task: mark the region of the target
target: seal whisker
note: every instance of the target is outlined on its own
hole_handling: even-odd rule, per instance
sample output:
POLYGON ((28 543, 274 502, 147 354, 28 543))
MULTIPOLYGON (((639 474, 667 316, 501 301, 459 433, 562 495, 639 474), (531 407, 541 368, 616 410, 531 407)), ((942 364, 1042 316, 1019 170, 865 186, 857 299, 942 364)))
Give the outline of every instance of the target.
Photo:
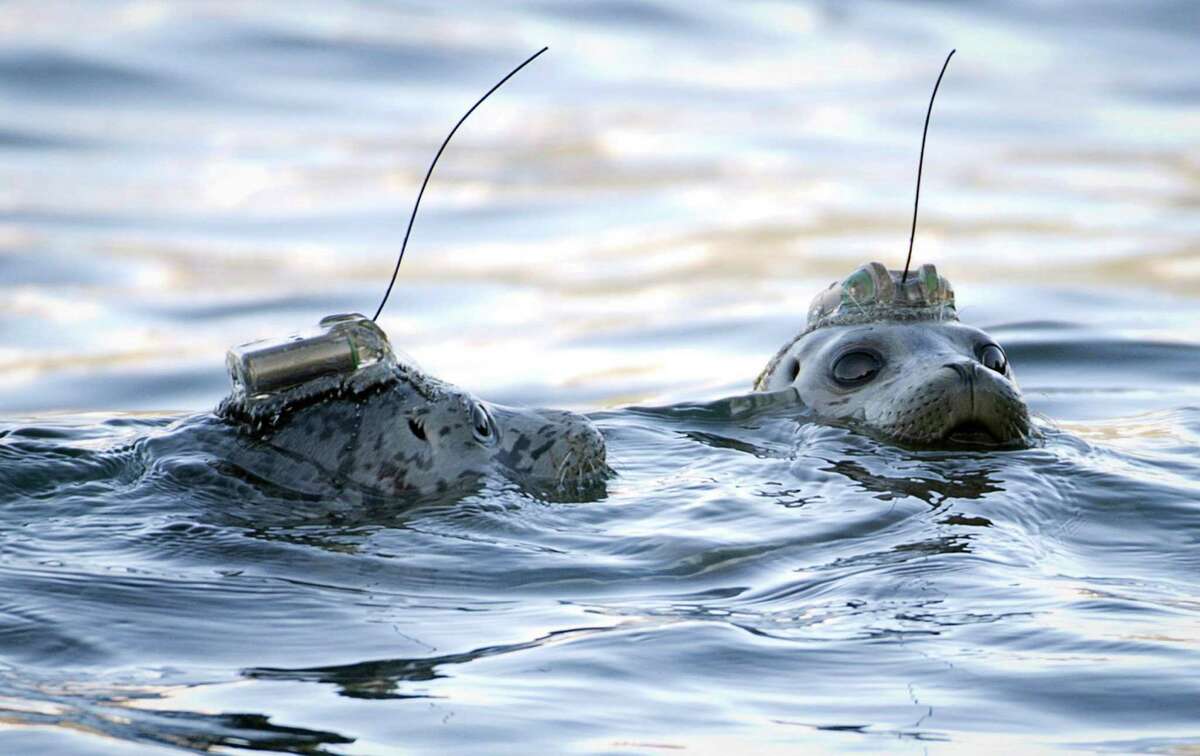
POLYGON ((1027 446, 1030 429, 1029 414, 1002 349, 988 334, 958 322, 952 288, 932 264, 921 265, 907 290, 900 287, 901 272, 872 261, 815 296, 804 330, 773 357, 754 385, 756 392, 793 388, 812 412, 828 421, 841 421, 899 441, 927 445, 944 441, 1027 446))

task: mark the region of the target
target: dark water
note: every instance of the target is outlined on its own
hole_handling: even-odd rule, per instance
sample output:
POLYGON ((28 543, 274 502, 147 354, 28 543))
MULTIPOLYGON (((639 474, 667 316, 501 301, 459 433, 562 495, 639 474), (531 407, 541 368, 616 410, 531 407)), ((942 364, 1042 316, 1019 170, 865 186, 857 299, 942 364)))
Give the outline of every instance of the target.
POLYGON ((1193 4, 877 3, 477 3, 12 3, 0 6, 0 751, 114 753, 207 748, 361 753, 892 750, 1187 752, 1200 747, 1200 181, 1197 13, 1193 4), (605 431, 616 476, 594 502, 547 502, 497 480, 463 501, 418 500, 356 508, 239 479, 189 434, 188 415, 213 408, 228 388, 222 358, 228 345, 306 327, 327 313, 374 308, 430 151, 472 98, 543 43, 552 49, 473 116, 439 166, 383 326, 431 372, 493 400, 586 409, 605 431), (1005 346, 1045 437, 1035 449, 1011 452, 914 452, 806 421, 787 405, 691 404, 739 394, 800 322, 816 289, 868 259, 901 262, 924 99, 948 48, 960 49, 940 91, 926 164, 918 260, 934 262, 955 284, 964 321, 986 328, 1005 346))

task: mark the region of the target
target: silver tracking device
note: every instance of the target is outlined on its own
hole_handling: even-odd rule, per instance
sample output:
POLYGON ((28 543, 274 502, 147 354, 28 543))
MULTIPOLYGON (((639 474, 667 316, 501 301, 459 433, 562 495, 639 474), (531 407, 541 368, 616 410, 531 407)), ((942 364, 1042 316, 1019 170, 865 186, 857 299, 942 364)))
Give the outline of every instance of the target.
POLYGON ((235 347, 228 351, 226 360, 233 384, 233 396, 243 401, 263 399, 282 391, 322 377, 349 377, 368 367, 393 360, 391 348, 384 332, 371 320, 359 313, 327 316, 320 321, 317 328, 279 339, 260 340, 235 347))

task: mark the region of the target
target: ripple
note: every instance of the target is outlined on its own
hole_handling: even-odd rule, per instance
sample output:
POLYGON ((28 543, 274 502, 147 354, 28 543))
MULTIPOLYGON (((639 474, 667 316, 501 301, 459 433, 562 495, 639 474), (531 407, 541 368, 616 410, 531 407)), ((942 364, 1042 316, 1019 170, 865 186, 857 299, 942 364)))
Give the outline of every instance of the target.
POLYGON ((1200 593, 1197 224, 1194 3, 1051 8, 1044 3, 810 5, 631 2, 592 5, 373 3, 13 3, 1 14, 0 103, 0 332, 0 714, 8 751, 236 750, 490 753, 512 741, 530 752, 878 751, 931 744, 959 751, 1186 749, 1195 744, 1200 593), (226 431, 207 414, 229 387, 221 360, 227 345, 301 329, 332 311, 363 309, 381 294, 421 175, 446 128, 507 67, 544 43, 552 51, 471 116, 438 166, 384 325, 430 371, 491 399, 582 408, 603 429, 616 477, 570 502, 489 479, 451 496, 383 499, 324 487, 319 476, 261 476, 232 463, 226 431), (961 49, 938 97, 916 251, 954 281, 964 322, 982 324, 1006 347, 1043 433, 1034 449, 985 453, 902 449, 815 421, 791 395, 739 395, 779 344, 802 328, 811 295, 869 257, 899 263, 909 219, 914 154, 938 49, 961 49))

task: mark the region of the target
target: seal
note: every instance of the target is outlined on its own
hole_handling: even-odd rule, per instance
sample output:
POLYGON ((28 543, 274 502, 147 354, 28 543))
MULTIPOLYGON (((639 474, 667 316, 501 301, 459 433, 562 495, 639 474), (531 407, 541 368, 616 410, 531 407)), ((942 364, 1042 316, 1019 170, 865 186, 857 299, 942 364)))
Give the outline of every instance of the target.
POLYGON ((583 416, 559 410, 520 409, 490 404, 424 373, 411 358, 393 351, 385 333, 375 324, 393 290, 422 198, 441 155, 460 126, 492 93, 549 48, 543 47, 516 67, 477 100, 456 123, 437 150, 418 191, 390 281, 373 318, 357 314, 329 316, 321 321, 318 331, 273 342, 257 342, 232 349, 227 357, 234 391, 215 412, 220 420, 238 429, 241 439, 228 460, 244 471, 292 489, 307 483, 332 483, 340 491, 354 489, 368 494, 443 493, 496 471, 527 488, 560 495, 583 491, 602 482, 608 473, 604 439, 592 423, 583 416))
POLYGON ((1028 410, 1003 348, 984 331, 959 323, 952 286, 932 265, 924 265, 909 276, 872 261, 822 292, 812 301, 805 329, 779 350, 753 384, 756 392, 795 388, 803 402, 822 419, 836 421, 894 441, 920 446, 988 446, 1021 447, 1031 444, 1032 432, 1028 410))
POLYGON ((514 408, 485 402, 452 385, 426 374, 411 358, 392 349, 383 330, 360 314, 325 317, 316 333, 272 342, 256 342, 230 350, 228 360, 234 387, 214 415, 237 432, 237 441, 225 460, 247 473, 291 489, 354 490, 370 495, 443 494, 487 475, 498 474, 530 490, 558 495, 580 494, 603 483, 608 474, 604 439, 592 422, 582 415, 562 410, 514 408))

